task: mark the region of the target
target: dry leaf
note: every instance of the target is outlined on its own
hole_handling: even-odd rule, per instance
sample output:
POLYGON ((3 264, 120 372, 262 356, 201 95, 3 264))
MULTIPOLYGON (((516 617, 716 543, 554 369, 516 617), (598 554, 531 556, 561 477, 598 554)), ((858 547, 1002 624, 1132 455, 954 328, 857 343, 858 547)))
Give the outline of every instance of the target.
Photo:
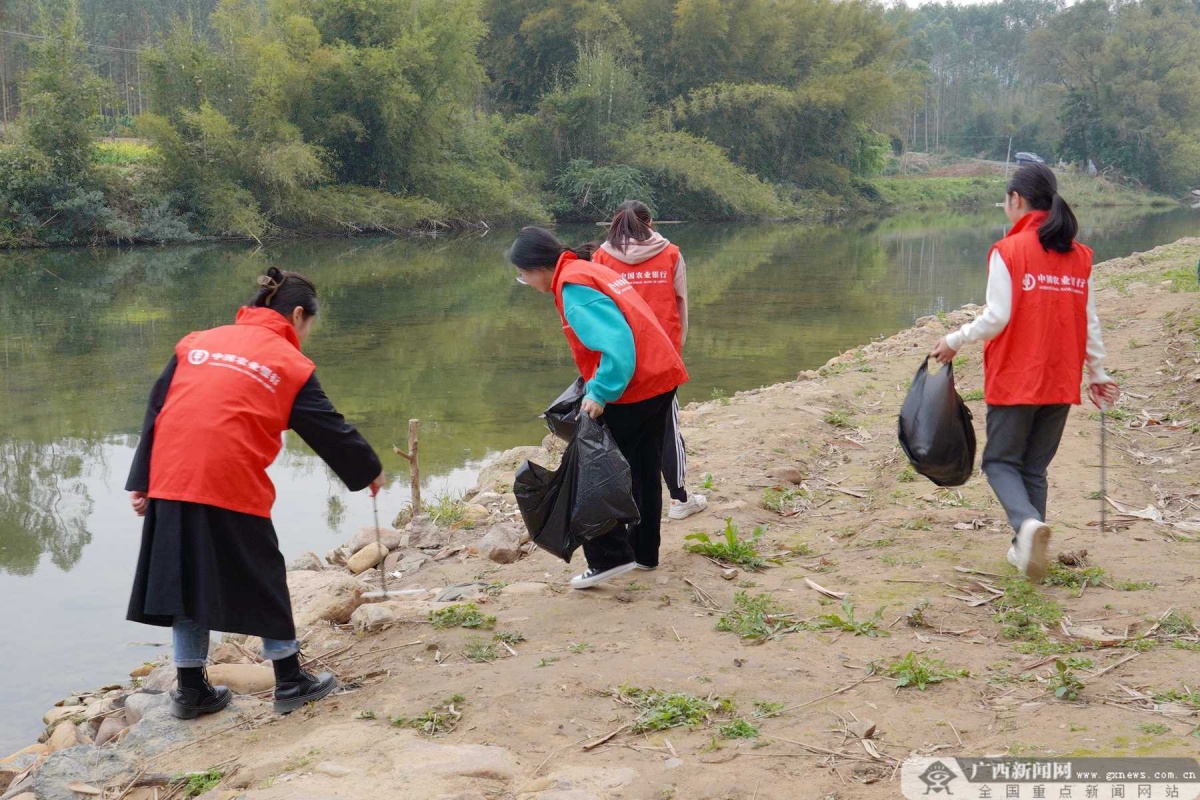
POLYGON ((76 793, 91 796, 101 796, 102 790, 94 786, 80 782, 74 782, 67 785, 67 789, 76 793))
POLYGON ((848 593, 838 592, 828 589, 818 584, 809 578, 805 578, 805 581, 808 586, 823 595, 830 598, 840 600, 848 596, 848 593))
POLYGON ((864 720, 854 722, 848 726, 848 730, 860 739, 869 739, 873 738, 877 731, 877 727, 875 723, 868 720, 864 720))

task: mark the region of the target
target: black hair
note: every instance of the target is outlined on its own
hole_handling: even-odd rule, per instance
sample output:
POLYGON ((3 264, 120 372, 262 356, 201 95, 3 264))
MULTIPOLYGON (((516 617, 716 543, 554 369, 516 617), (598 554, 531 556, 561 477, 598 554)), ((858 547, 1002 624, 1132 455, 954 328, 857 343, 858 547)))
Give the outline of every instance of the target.
POLYGON ((296 307, 302 307, 305 319, 318 314, 317 290, 312 282, 301 274, 282 271, 275 267, 270 267, 265 274, 258 277, 257 282, 259 289, 250 302, 249 306, 269 308, 289 318, 296 307))
POLYGON ((597 246, 594 242, 572 247, 563 242, 546 229, 534 226, 528 226, 521 229, 507 253, 508 260, 521 270, 554 269, 561 255, 568 251, 573 253, 580 259, 589 261, 597 246))
POLYGON ((615 210, 610 226, 607 241, 614 247, 623 251, 630 242, 640 242, 650 238, 653 232, 651 228, 651 211, 645 203, 637 200, 627 200, 615 210))
POLYGON ((1043 249, 1063 253, 1071 252, 1078 229, 1078 222, 1070 207, 1057 191, 1057 180, 1052 170, 1043 163, 1033 163, 1023 166, 1014 173, 1008 183, 1007 194, 1016 193, 1025 199, 1034 210, 1049 211, 1047 218, 1038 229, 1038 235, 1043 249))

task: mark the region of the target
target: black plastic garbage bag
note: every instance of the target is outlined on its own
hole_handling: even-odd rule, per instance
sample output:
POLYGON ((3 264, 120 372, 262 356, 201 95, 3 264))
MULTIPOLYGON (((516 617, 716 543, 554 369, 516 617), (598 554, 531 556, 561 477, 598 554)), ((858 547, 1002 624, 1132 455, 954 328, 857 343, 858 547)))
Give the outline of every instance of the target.
POLYGON ((917 371, 899 416, 899 441, 914 470, 939 486, 958 486, 964 484, 973 473, 976 450, 976 438, 970 411, 956 391, 952 364, 933 374, 929 374, 927 358, 917 371))
POLYGON ((577 420, 586 391, 586 383, 581 376, 552 403, 542 415, 548 427, 553 434, 564 441, 570 442, 575 433, 577 420))
POLYGON ((552 471, 527 460, 517 471, 514 482, 514 493, 525 524, 535 544, 569 563, 574 551, 584 543, 612 531, 615 527, 641 521, 632 496, 630 469, 607 428, 587 415, 582 415, 576 425, 576 434, 567 447, 558 470, 552 471))

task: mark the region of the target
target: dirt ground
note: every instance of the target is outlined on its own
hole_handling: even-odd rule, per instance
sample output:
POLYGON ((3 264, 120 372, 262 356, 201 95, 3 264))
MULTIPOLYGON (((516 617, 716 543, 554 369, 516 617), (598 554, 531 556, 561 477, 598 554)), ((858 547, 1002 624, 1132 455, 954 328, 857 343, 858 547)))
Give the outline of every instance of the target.
MULTIPOLYGON (((239 781, 260 798, 519 798, 523 800, 899 798, 898 765, 908 755, 1195 755, 1200 748, 1200 639, 1195 628, 1200 550, 1200 491, 1193 470, 1200 451, 1200 295, 1194 291, 1200 239, 1190 239, 1097 268, 1109 364, 1126 392, 1108 434, 1109 532, 1099 531, 1100 423, 1092 408, 1075 408, 1051 475, 1052 553, 1086 550, 1089 572, 1056 573, 1085 587, 1027 586, 1004 561, 1010 533, 982 475, 957 490, 941 490, 910 473, 895 440, 896 414, 922 354, 975 311, 960 311, 837 358, 818 375, 688 408, 683 415, 693 484, 708 484, 709 512, 665 526, 660 570, 636 573, 592 591, 570 591, 565 582, 583 563, 568 566, 541 551, 506 567, 475 557, 436 562, 404 583, 426 587, 476 580, 520 587, 479 601, 501 631, 523 634, 511 651, 495 643, 495 659, 473 664, 464 652, 491 641, 494 631, 438 630, 422 616, 364 638, 334 627, 312 635, 309 656, 351 646, 333 663, 351 691, 283 719, 267 715, 161 758, 154 768, 180 772, 220 765, 234 773, 212 797, 239 781), (621 686, 685 693, 714 701, 711 724, 634 734, 635 710, 614 693, 621 686), (757 526, 767 526, 756 550, 773 561, 725 580, 722 566, 684 549, 687 534, 720 532, 729 516, 747 539, 757 526), (759 643, 716 628, 738 593, 771 595, 781 609, 767 619, 777 635, 759 643), (879 673, 909 653, 970 673, 918 689, 879 673), (427 739, 406 723, 456 694, 457 726, 443 736, 427 739), (839 601, 824 597, 810 582, 847 596, 860 632, 820 628, 822 615, 847 616, 839 601), (758 730, 755 738, 724 739, 718 731, 735 715, 758 730), (1068 668, 1067 700, 1055 696, 1056 657, 1068 668), (861 740, 856 721, 875 726, 872 738, 861 740), (783 506, 784 515, 763 506, 768 495, 783 506)), ((965 398, 980 396, 982 351, 968 346, 955 373, 965 398)), ((971 400, 982 451, 985 407, 971 400)))

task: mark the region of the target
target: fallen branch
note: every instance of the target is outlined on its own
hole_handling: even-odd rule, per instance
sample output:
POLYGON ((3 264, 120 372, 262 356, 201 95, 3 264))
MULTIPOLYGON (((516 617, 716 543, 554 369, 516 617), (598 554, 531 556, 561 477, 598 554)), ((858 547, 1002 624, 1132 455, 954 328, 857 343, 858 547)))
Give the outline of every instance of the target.
POLYGON ((609 741, 622 732, 631 727, 631 724, 627 724, 596 739, 583 745, 582 749, 586 751, 590 751, 609 741))
POLYGON ((845 692, 858 686, 865 682, 875 675, 870 673, 861 679, 820 697, 785 709, 781 713, 785 713, 805 707, 845 692))

